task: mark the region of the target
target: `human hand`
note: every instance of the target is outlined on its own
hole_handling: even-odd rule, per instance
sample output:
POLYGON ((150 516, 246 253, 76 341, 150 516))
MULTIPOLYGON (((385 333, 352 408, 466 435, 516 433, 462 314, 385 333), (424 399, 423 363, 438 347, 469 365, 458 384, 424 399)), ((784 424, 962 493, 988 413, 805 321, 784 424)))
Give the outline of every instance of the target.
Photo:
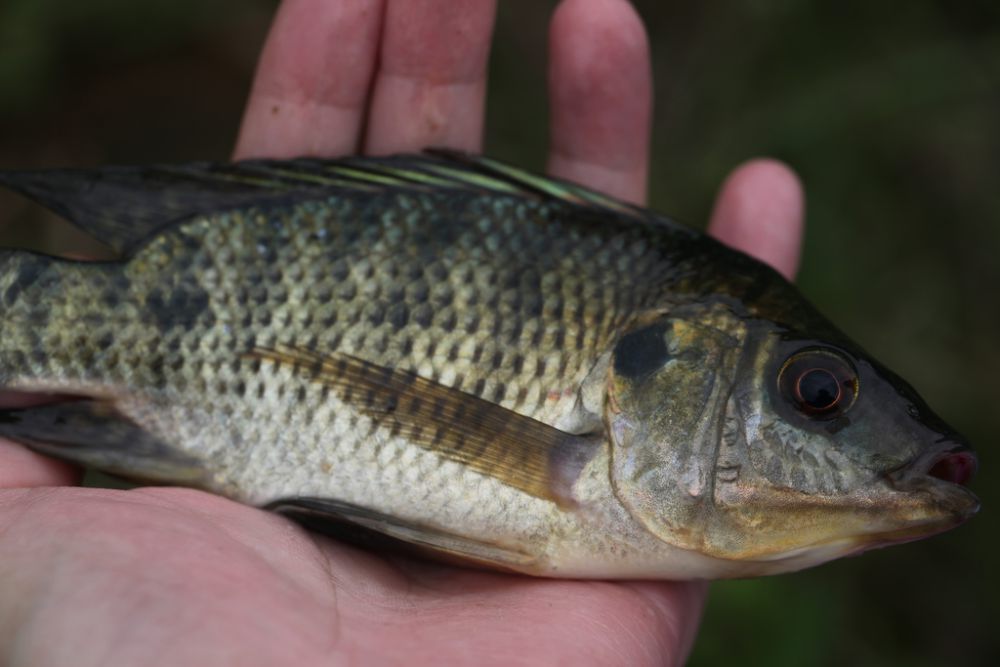
MULTIPOLYGON (((562 581, 474 571, 366 553, 307 532, 280 517, 191 489, 150 488, 121 491, 73 488, 75 471, 11 444, 0 446, 0 663, 41 665, 423 663, 442 664, 670 664, 682 662, 694 637, 705 589, 694 583, 562 581)), ((434 144, 474 151, 480 148, 485 91, 485 72, 494 6, 493 1, 398 0, 376 0, 284 0, 265 48, 237 146, 237 157, 403 152, 434 144)), ((552 136, 549 172, 639 203, 645 198, 651 92, 647 43, 639 20, 625 0, 564 0, 552 22, 550 75, 552 136)), ((736 170, 720 191, 710 227, 714 235, 792 274, 797 260, 802 210, 802 192, 790 171, 773 161, 755 161, 736 170)))

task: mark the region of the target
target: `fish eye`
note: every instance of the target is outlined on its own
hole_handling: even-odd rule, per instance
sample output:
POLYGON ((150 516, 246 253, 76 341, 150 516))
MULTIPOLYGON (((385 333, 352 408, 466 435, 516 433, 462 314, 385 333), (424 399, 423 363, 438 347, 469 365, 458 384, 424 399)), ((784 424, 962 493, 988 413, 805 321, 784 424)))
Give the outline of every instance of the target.
POLYGON ((782 396, 801 414, 814 419, 832 419, 842 414, 852 406, 857 396, 859 387, 857 374, 850 362, 839 353, 829 349, 813 348, 796 352, 785 361, 778 374, 778 383, 782 396))

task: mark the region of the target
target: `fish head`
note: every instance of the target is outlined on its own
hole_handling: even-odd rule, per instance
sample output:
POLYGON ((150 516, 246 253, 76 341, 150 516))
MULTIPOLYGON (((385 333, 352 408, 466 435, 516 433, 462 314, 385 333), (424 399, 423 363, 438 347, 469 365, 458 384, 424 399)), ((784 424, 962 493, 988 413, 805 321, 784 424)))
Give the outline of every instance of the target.
POLYGON ((964 440, 937 417, 909 385, 866 355, 831 328, 828 336, 800 335, 781 325, 718 303, 686 307, 639 324, 617 342, 610 365, 604 417, 611 443, 611 478, 616 497, 648 531, 669 544, 730 563, 730 576, 750 576, 795 570, 868 549, 926 537, 962 523, 978 510, 978 500, 965 486, 975 472, 976 458, 964 440))

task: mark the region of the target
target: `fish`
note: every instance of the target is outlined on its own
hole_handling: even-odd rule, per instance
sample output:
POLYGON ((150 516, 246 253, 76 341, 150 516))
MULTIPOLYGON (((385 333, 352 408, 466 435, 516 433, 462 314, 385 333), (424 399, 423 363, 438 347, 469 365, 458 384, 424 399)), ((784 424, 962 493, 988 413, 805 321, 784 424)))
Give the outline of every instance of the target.
POLYGON ((935 414, 913 389, 825 319, 793 285, 765 264, 657 213, 566 181, 547 178, 483 156, 435 150, 424 154, 0 172, 0 183, 54 211, 110 249, 110 259, 87 261, 10 248, 0 251, 0 391, 59 394, 63 400, 0 409, 0 436, 50 456, 145 483, 190 486, 277 512, 315 530, 358 531, 450 561, 545 577, 684 580, 758 576, 798 570, 850 554, 938 534, 968 520, 980 507, 968 484, 978 464, 969 444, 935 414))

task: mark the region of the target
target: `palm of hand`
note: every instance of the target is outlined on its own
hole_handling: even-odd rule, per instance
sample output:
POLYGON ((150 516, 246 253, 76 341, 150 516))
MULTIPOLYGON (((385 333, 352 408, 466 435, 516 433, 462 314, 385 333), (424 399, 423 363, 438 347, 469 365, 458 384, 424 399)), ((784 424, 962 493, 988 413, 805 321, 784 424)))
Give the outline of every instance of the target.
MULTIPOLYGON (((699 584, 556 581, 460 569, 363 552, 307 532, 280 517, 199 492, 180 489, 137 489, 129 492, 72 488, 74 471, 0 441, 0 641, 3 657, 13 664, 324 664, 339 662, 373 664, 669 664, 682 661, 694 636, 705 587, 699 584)), ((263 54, 238 144, 237 157, 412 151, 431 144, 477 151, 480 145, 487 55, 494 0, 455 4, 447 0, 391 1, 382 9, 378 0, 331 4, 320 0, 285 0, 263 54)), ((549 171, 635 202, 644 198, 649 138, 650 91, 648 53, 641 24, 625 0, 563 0, 551 29, 552 148, 549 171)), ((802 203, 799 185, 785 167, 760 160, 735 171, 721 191, 711 225, 713 234, 791 274, 796 263, 802 203)))
POLYGON ((29 624, 3 644, 32 659, 30 664, 231 664, 235 665, 326 664, 332 659, 395 664, 515 664, 529 656, 540 664, 567 661, 598 664, 664 664, 687 637, 678 610, 697 608, 698 589, 678 583, 622 584, 544 580, 454 568, 367 553, 311 534, 277 516, 202 493, 180 489, 141 489, 126 493, 93 489, 8 491, 3 506, 21 505, 21 515, 6 524, 4 544, 17 543, 19 548, 1 558, 11 571, 30 573, 4 592, 32 601, 29 624))

